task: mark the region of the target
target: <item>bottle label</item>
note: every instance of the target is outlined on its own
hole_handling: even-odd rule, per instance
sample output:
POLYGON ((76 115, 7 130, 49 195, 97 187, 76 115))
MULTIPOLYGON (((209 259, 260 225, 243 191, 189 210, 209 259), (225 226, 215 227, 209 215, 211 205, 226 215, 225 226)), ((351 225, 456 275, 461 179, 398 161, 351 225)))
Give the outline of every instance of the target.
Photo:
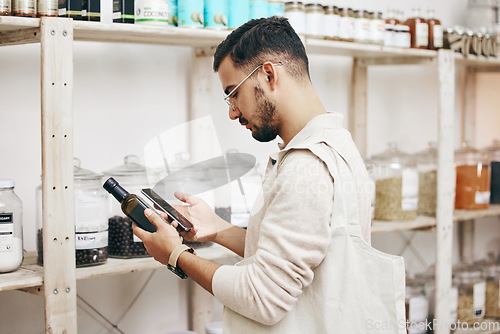
POLYGON ((409 299, 409 320, 408 318, 409 324, 409 329, 408 333, 413 334, 426 334, 425 325, 425 321, 426 321, 429 309, 429 304, 427 298, 423 296, 414 297, 409 299))
POLYGON ((85 233, 76 233, 75 238, 75 246, 76 250, 83 250, 88 249, 103 248, 108 246, 108 231, 101 231, 103 232, 85 233))
POLYGON ((225 29, 228 25, 228 5, 226 1, 210 0, 205 0, 204 5, 204 27, 206 28, 225 29))
POLYGON ((485 306, 486 298, 486 282, 482 282, 474 284, 473 291, 473 300, 474 314, 474 318, 482 318, 484 315, 485 306))
POLYGON ((11 1, 1 0, 0 1, 0 14, 5 14, 9 15, 11 12, 11 1))
POLYGON ((435 25, 433 28, 433 35, 434 47, 437 48, 442 48, 443 46, 443 30, 441 25, 435 25))
POLYGON ((75 230, 77 232, 91 232, 106 231, 108 228, 108 203, 106 195, 104 192, 90 192, 78 190, 75 193, 75 211, 76 215, 75 230))
POLYGON ((36 14, 36 7, 35 9, 36 4, 34 0, 13 0, 13 12, 18 15, 32 15, 36 14))
POLYGON ((178 2, 178 19, 179 21, 177 25, 187 27, 197 27, 202 28, 204 20, 203 18, 204 8, 204 0, 185 0, 178 2))
POLYGON ((428 24, 426 23, 417 23, 416 26, 416 41, 417 47, 424 46, 422 47, 427 47, 428 45, 428 24))
POLYGON ((353 23, 350 19, 349 17, 342 17, 340 18, 339 27, 339 32, 340 38, 345 39, 352 39, 354 34, 354 28, 353 23))
POLYGON ((134 4, 135 12, 135 23, 149 23, 160 24, 164 25, 168 24, 168 3, 164 0, 154 1, 156 0, 136 0, 134 4))
POLYGON ((418 204, 418 189, 419 183, 418 176, 418 172, 416 169, 408 168, 403 171, 402 176, 402 200, 401 207, 403 211, 410 211, 417 210, 418 204))
POLYGON ((13 252, 13 234, 14 230, 13 213, 0 213, 0 252, 13 252))
POLYGON ((170 26, 177 26, 178 24, 178 9, 177 0, 168 0, 168 21, 170 26))
POLYGON ((478 204, 485 204, 489 203, 490 199, 490 192, 488 191, 482 191, 484 192, 477 191, 475 194, 475 203, 478 204))
POLYGON ((56 0, 49 0, 41 1, 42 0, 38 1, 38 14, 41 15, 54 16, 58 16, 59 14, 58 1, 56 0))

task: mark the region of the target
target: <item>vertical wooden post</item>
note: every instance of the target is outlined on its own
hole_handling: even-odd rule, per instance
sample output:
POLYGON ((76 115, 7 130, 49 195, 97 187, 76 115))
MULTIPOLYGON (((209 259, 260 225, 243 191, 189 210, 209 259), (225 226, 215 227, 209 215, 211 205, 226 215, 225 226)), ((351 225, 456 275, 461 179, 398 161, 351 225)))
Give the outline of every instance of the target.
POLYGON ((436 308, 435 315, 439 325, 435 329, 435 334, 450 334, 449 324, 450 320, 450 295, 452 272, 453 225, 454 198, 455 194, 455 174, 453 162, 454 114, 455 86, 455 65, 453 52, 448 50, 439 50, 438 56, 439 103, 438 130, 438 174, 437 207, 436 256, 436 308))
POLYGON ((466 220, 468 221, 463 221, 459 223, 458 228, 458 243, 460 259, 461 262, 466 263, 472 264, 474 261, 474 220, 466 220))
POLYGON ((43 246, 45 301, 45 333, 70 334, 77 332, 76 306, 75 251, 75 223, 73 167, 73 112, 72 108, 73 88, 73 25, 71 19, 53 18, 41 18, 41 86, 42 140, 43 246))
POLYGON ((367 67, 360 64, 360 60, 354 57, 353 61, 351 87, 350 94, 350 124, 349 129, 361 155, 365 157, 367 153, 367 67))

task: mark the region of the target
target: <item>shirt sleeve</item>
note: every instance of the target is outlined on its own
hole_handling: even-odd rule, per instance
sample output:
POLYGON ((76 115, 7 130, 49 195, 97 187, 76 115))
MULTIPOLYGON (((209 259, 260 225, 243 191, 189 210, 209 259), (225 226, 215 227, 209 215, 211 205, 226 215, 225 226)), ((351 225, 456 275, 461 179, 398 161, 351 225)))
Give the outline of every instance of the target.
POLYGON ((271 325, 280 321, 293 306, 304 289, 311 284, 314 277, 314 268, 319 265, 325 256, 331 239, 330 227, 334 192, 332 178, 325 164, 309 150, 294 150, 286 155, 279 167, 275 182, 267 190, 263 188, 267 206, 265 215, 260 227, 257 250, 253 256, 246 258, 238 266, 221 266, 216 272, 213 278, 212 286, 215 297, 227 307, 244 316, 261 323, 271 325))

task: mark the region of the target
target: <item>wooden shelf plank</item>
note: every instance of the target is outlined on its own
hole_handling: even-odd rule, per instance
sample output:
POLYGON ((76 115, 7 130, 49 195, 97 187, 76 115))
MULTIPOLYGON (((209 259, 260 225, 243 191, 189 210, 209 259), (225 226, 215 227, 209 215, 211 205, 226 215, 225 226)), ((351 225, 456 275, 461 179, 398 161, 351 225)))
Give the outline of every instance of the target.
POLYGON ((372 234, 402 231, 420 229, 431 228, 436 226, 436 218, 428 216, 418 216, 416 220, 406 221, 386 221, 374 220, 371 229, 372 234))
POLYGON ((19 17, 11 16, 0 16, 0 31, 12 31, 27 28, 36 28, 40 27, 40 19, 38 18, 19 17))
POLYGON ((480 210, 455 210, 454 219, 455 222, 460 221, 464 221, 473 219, 477 219, 490 217, 495 216, 500 216, 500 207, 499 203, 494 205, 490 205, 489 208, 480 210))

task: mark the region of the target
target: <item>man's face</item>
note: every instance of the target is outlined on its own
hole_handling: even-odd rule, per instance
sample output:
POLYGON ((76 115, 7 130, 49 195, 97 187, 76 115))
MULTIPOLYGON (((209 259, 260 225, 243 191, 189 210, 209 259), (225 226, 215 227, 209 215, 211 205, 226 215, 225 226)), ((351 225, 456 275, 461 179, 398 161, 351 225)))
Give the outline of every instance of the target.
MULTIPOLYGON (((265 75, 260 67, 254 73, 237 88, 230 96, 229 101, 232 106, 229 107, 229 117, 234 120, 238 119, 241 125, 252 131, 252 136, 257 140, 263 142, 267 142, 274 139, 279 135, 281 120, 275 104, 270 100, 260 82, 266 83, 262 79, 265 75)), ((219 78, 222 84, 225 94, 232 92, 236 86, 242 82, 249 73, 245 73, 243 70, 235 68, 230 58, 226 57, 221 63, 219 67, 219 78)))

